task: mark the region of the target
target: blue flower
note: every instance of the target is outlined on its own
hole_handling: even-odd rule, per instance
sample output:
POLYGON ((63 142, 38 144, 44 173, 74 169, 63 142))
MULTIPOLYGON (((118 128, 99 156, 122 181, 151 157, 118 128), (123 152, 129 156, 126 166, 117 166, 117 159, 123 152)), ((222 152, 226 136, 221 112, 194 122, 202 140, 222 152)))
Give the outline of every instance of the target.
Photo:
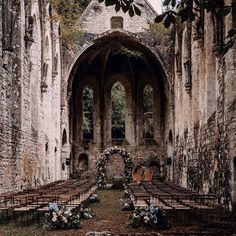
POLYGON ((142 210, 140 213, 140 216, 144 216, 145 214, 144 210, 143 212, 142 210))
POLYGON ((49 202, 49 205, 48 206, 50 211, 57 212, 59 211, 59 207, 58 207, 57 203, 53 202, 49 202))
POLYGON ((158 222, 157 219, 154 219, 153 222, 155 224, 159 223, 158 222))

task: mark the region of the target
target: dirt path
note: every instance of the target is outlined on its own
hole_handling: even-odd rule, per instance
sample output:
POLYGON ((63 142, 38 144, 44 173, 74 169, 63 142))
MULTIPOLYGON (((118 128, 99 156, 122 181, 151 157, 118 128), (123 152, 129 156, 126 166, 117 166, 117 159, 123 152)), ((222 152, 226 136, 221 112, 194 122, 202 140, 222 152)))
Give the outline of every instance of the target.
POLYGON ((91 220, 84 220, 81 225, 81 231, 85 233, 91 230, 92 231, 105 231, 109 230, 113 233, 127 232, 128 228, 130 230, 128 227, 130 212, 121 211, 121 203, 120 199, 122 198, 122 191, 106 190, 102 191, 98 191, 99 199, 100 199, 100 203, 91 204, 92 212, 96 215, 95 219, 91 220))

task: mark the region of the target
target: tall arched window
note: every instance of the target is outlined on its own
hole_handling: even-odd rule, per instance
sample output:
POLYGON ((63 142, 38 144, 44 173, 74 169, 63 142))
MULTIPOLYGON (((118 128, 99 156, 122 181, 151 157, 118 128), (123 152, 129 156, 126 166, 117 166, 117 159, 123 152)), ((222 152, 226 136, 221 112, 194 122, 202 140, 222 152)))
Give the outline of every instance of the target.
POLYGON ((67 134, 65 129, 63 130, 62 141, 62 146, 64 146, 67 142, 67 134))
POLYGON ((79 171, 83 172, 88 170, 88 164, 89 160, 88 159, 88 155, 84 153, 82 153, 81 155, 80 153, 79 160, 79 171))
POLYGON ((111 118, 112 132, 112 139, 124 139, 125 137, 125 111, 126 95, 124 86, 119 82, 116 82, 113 86, 111 90, 111 102, 112 114, 111 118))
POLYGON ((154 98, 154 93, 153 89, 151 85, 146 85, 143 91, 143 138, 147 139, 151 139, 154 138, 154 134, 153 119, 154 98))
POLYGON ((83 139, 93 139, 93 91, 91 88, 87 87, 86 86, 83 90, 82 95, 82 100, 83 118, 82 129, 83 135, 83 139))

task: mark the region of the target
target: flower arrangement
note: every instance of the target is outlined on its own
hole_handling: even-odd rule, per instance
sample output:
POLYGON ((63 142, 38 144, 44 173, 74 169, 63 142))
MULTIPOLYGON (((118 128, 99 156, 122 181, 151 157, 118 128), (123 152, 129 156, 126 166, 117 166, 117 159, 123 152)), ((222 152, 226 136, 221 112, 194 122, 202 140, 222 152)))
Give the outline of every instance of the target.
POLYGON ((93 215, 90 208, 86 207, 82 207, 79 209, 80 213, 80 217, 84 219, 92 219, 93 217, 93 215))
POLYGON ((131 226, 136 228, 141 227, 148 227, 165 229, 170 227, 170 225, 167 218, 164 210, 163 209, 156 206, 149 206, 145 208, 141 207, 139 207, 135 208, 130 218, 131 223, 130 224, 131 226))
POLYGON ((100 201, 97 194, 91 194, 91 196, 89 198, 89 202, 92 203, 100 202, 100 201))
POLYGON ((116 147, 107 148, 102 154, 100 158, 97 163, 97 184, 100 189, 104 189, 106 186, 106 169, 107 163, 111 155, 112 156, 114 154, 120 154, 122 157, 124 161, 125 166, 124 175, 124 186, 126 187, 132 178, 133 163, 131 157, 130 158, 130 153, 126 152, 124 148, 120 148, 115 146, 116 147))
POLYGON ((43 228, 48 230, 61 229, 75 229, 79 228, 80 224, 80 219, 84 218, 85 219, 92 219, 93 217, 92 213, 90 208, 81 206, 81 205, 78 206, 72 210, 68 210, 65 206, 60 207, 54 202, 50 202, 48 208, 49 206, 49 212, 46 213, 44 218, 43 219, 43 228))
POLYGON ((122 201, 122 211, 133 211, 134 209, 133 201, 132 201, 130 197, 131 195, 131 194, 130 190, 126 188, 124 191, 122 201))
POLYGON ((50 201, 48 208, 49 206, 49 212, 45 213, 45 216, 43 220, 43 228, 48 230, 59 229, 72 229, 72 228, 76 229, 79 227, 80 223, 80 212, 75 210, 73 211, 69 210, 64 206, 63 205, 60 209, 56 202, 51 203, 50 201))

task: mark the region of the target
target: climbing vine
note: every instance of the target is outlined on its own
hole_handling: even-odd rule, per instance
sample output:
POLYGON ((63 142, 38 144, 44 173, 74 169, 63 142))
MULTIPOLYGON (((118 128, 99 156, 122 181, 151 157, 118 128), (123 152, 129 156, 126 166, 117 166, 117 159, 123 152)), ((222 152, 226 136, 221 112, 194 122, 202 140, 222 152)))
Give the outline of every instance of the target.
POLYGON ((72 44, 82 33, 82 32, 78 30, 78 26, 77 23, 81 15, 88 5, 91 0, 77 0, 73 1, 61 0, 48 0, 48 1, 56 12, 56 15, 52 16, 56 19, 61 21, 62 25, 62 41, 64 46, 72 44))

